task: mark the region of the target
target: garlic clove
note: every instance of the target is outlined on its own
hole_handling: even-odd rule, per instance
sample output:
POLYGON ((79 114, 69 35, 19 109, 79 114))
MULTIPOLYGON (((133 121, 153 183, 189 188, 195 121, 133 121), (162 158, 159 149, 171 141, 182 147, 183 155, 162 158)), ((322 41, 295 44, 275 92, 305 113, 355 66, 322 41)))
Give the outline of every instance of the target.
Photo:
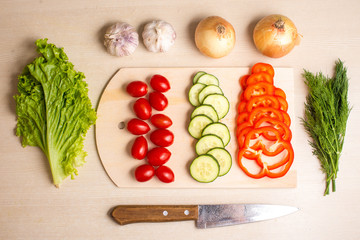
POLYGON ((104 44, 106 48, 108 53, 115 56, 128 56, 132 54, 137 48, 139 43, 138 34, 133 26, 123 22, 119 22, 110 26, 106 31, 104 38, 104 44))
POLYGON ((144 30, 142 34, 144 44, 149 51, 154 52, 167 52, 175 42, 176 37, 176 33, 172 25, 164 21, 160 20, 155 20, 151 22, 150 22, 145 25, 144 30))

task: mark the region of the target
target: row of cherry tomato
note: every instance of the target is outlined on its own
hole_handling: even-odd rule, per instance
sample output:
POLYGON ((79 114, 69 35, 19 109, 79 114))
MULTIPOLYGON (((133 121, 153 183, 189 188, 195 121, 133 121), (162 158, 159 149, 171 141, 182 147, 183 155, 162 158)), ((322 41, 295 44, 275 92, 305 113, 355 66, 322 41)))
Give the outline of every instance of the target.
POLYGON ((172 120, 167 116, 160 113, 152 114, 152 109, 159 111, 165 110, 168 105, 168 100, 163 93, 170 90, 170 83, 164 76, 158 75, 153 75, 150 81, 150 85, 154 91, 148 94, 148 89, 147 84, 141 81, 134 81, 128 84, 126 90, 132 97, 138 98, 133 105, 133 111, 137 117, 130 120, 127 125, 127 128, 129 132, 135 135, 140 135, 135 140, 131 149, 131 154, 133 158, 138 160, 147 159, 147 163, 139 166, 135 170, 135 177, 137 181, 144 182, 150 180, 156 175, 160 181, 167 183, 173 182, 175 177, 172 170, 163 164, 168 162, 171 156, 171 152, 166 147, 172 146, 174 139, 174 134, 168 129, 172 124, 172 120), (156 129, 150 133, 150 141, 157 146, 148 151, 148 142, 144 136, 151 130, 147 121, 148 119, 156 129), (143 96, 148 95, 148 100, 143 96))
POLYGON ((238 107, 237 127, 236 134, 239 146, 238 159, 238 164, 245 174, 253 178, 261 178, 266 176, 272 178, 276 178, 284 176, 289 170, 292 164, 294 158, 294 154, 292 146, 290 142, 292 136, 290 128, 291 120, 287 113, 288 107, 285 94, 283 90, 274 86, 274 69, 271 65, 263 63, 256 63, 251 70, 251 74, 243 76, 240 80, 240 84, 243 90, 238 107), (255 170, 245 164, 251 162, 255 162, 259 169, 255 170))

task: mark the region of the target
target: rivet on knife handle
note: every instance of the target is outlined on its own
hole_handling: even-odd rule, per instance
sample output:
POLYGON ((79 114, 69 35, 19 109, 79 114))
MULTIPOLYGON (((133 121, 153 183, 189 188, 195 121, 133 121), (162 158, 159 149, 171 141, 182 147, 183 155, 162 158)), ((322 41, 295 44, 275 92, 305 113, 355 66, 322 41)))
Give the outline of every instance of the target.
POLYGON ((112 212, 112 217, 121 225, 132 223, 143 222, 162 222, 175 221, 194 220, 198 219, 198 205, 118 205, 112 212))

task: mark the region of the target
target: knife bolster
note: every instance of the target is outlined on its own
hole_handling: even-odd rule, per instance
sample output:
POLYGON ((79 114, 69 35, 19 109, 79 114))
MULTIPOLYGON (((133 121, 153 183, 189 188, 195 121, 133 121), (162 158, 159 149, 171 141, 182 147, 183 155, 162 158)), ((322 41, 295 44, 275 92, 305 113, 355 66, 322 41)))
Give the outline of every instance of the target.
POLYGON ((114 208, 111 215, 120 225, 123 225, 131 223, 144 222, 166 222, 173 221, 198 220, 198 205, 122 205, 114 208))

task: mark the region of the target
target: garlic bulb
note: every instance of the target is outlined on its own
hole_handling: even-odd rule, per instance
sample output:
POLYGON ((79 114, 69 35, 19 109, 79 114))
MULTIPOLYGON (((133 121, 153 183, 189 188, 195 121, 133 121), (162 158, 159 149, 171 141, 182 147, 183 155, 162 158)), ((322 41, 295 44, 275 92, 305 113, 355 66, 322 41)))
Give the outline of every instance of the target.
POLYGON ((135 50, 139 44, 138 35, 134 27, 126 23, 120 22, 113 25, 108 28, 104 37, 105 38, 104 43, 107 49, 108 53, 115 56, 128 56, 132 54, 135 50))
POLYGON ((175 31, 172 26, 168 23, 164 21, 160 20, 155 20, 145 25, 144 30, 142 34, 144 44, 149 51, 154 52, 167 52, 174 43, 176 38, 176 34, 175 31))

